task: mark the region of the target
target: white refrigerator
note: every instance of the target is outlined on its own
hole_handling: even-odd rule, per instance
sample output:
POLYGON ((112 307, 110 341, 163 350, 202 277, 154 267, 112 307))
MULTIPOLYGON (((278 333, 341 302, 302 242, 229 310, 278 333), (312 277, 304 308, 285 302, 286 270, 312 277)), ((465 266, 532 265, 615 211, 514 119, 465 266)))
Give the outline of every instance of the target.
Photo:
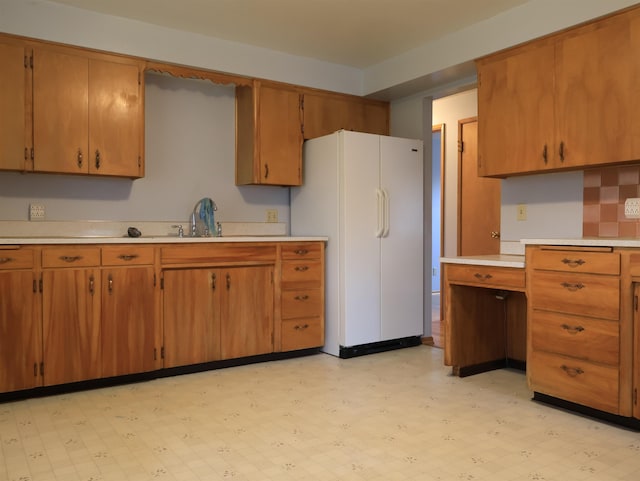
POLYGON ((315 235, 329 236, 326 251, 325 342, 323 351, 343 358, 418 344, 423 331, 423 141, 345 131, 339 131, 326 136, 306 141, 303 147, 303 186, 291 188, 291 234, 295 236, 315 235))

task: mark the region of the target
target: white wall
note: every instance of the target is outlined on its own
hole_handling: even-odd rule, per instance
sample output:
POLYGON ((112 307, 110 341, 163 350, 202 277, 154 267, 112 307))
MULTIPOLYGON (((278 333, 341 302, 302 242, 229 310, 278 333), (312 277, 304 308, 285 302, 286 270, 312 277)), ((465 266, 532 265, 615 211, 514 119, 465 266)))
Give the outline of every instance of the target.
POLYGON ((187 221, 194 204, 202 197, 212 197, 218 206, 217 220, 226 221, 261 222, 265 220, 265 208, 277 208, 281 222, 289 219, 289 189, 280 187, 256 186, 235 187, 234 182, 235 156, 235 92, 233 86, 218 86, 206 81, 180 79, 148 73, 146 80, 146 176, 137 180, 78 176, 0 172, 0 220, 26 220, 29 202, 45 203, 47 220, 150 220, 187 221))

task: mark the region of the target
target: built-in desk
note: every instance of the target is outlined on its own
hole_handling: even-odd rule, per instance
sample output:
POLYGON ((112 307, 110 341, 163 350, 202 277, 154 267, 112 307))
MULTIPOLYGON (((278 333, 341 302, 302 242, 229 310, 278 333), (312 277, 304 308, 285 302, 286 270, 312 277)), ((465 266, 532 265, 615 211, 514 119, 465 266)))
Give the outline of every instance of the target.
POLYGON ((466 376, 503 367, 515 367, 524 370, 526 362, 526 309, 524 256, 512 255, 491 255, 493 256, 441 257, 444 290, 442 294, 445 364, 451 366, 455 375, 466 376))

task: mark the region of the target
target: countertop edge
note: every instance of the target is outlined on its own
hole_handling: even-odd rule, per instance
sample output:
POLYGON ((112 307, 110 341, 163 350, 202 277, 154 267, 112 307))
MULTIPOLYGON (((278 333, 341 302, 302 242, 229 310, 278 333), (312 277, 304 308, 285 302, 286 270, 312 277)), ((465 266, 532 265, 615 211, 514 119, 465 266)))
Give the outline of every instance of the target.
POLYGON ((546 245, 569 246, 594 247, 629 247, 636 248, 640 247, 640 238, 594 238, 586 237, 584 238, 541 238, 521 239, 520 242, 526 245, 546 245))
POLYGON ((128 237, 23 237, 9 238, 11 237, 0 238, 0 246, 19 245, 47 245, 56 244, 60 245, 83 244, 183 244, 206 243, 257 243, 280 242, 328 242, 328 237, 319 236, 307 237, 275 236, 248 236, 218 237, 196 237, 149 236, 136 238, 128 237))
POLYGON ((521 255, 508 255, 502 254, 500 255, 468 256, 440 257, 440 263, 471 265, 478 265, 498 267, 525 268, 525 258, 521 255))

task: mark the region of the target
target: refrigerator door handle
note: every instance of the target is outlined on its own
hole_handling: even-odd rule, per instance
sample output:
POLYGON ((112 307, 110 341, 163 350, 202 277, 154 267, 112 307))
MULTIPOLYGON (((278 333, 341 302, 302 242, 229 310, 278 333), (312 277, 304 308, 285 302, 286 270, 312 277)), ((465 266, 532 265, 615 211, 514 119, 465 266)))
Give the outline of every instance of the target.
POLYGON ((387 237, 389 233, 390 225, 390 205, 389 196, 388 192, 384 189, 382 189, 383 203, 383 207, 384 211, 383 214, 384 219, 382 237, 387 237))
POLYGON ((384 200, 384 192, 380 189, 376 189, 377 207, 377 228, 375 233, 375 237, 379 238, 383 236, 384 231, 385 227, 385 221, 384 217, 385 213, 384 200))

